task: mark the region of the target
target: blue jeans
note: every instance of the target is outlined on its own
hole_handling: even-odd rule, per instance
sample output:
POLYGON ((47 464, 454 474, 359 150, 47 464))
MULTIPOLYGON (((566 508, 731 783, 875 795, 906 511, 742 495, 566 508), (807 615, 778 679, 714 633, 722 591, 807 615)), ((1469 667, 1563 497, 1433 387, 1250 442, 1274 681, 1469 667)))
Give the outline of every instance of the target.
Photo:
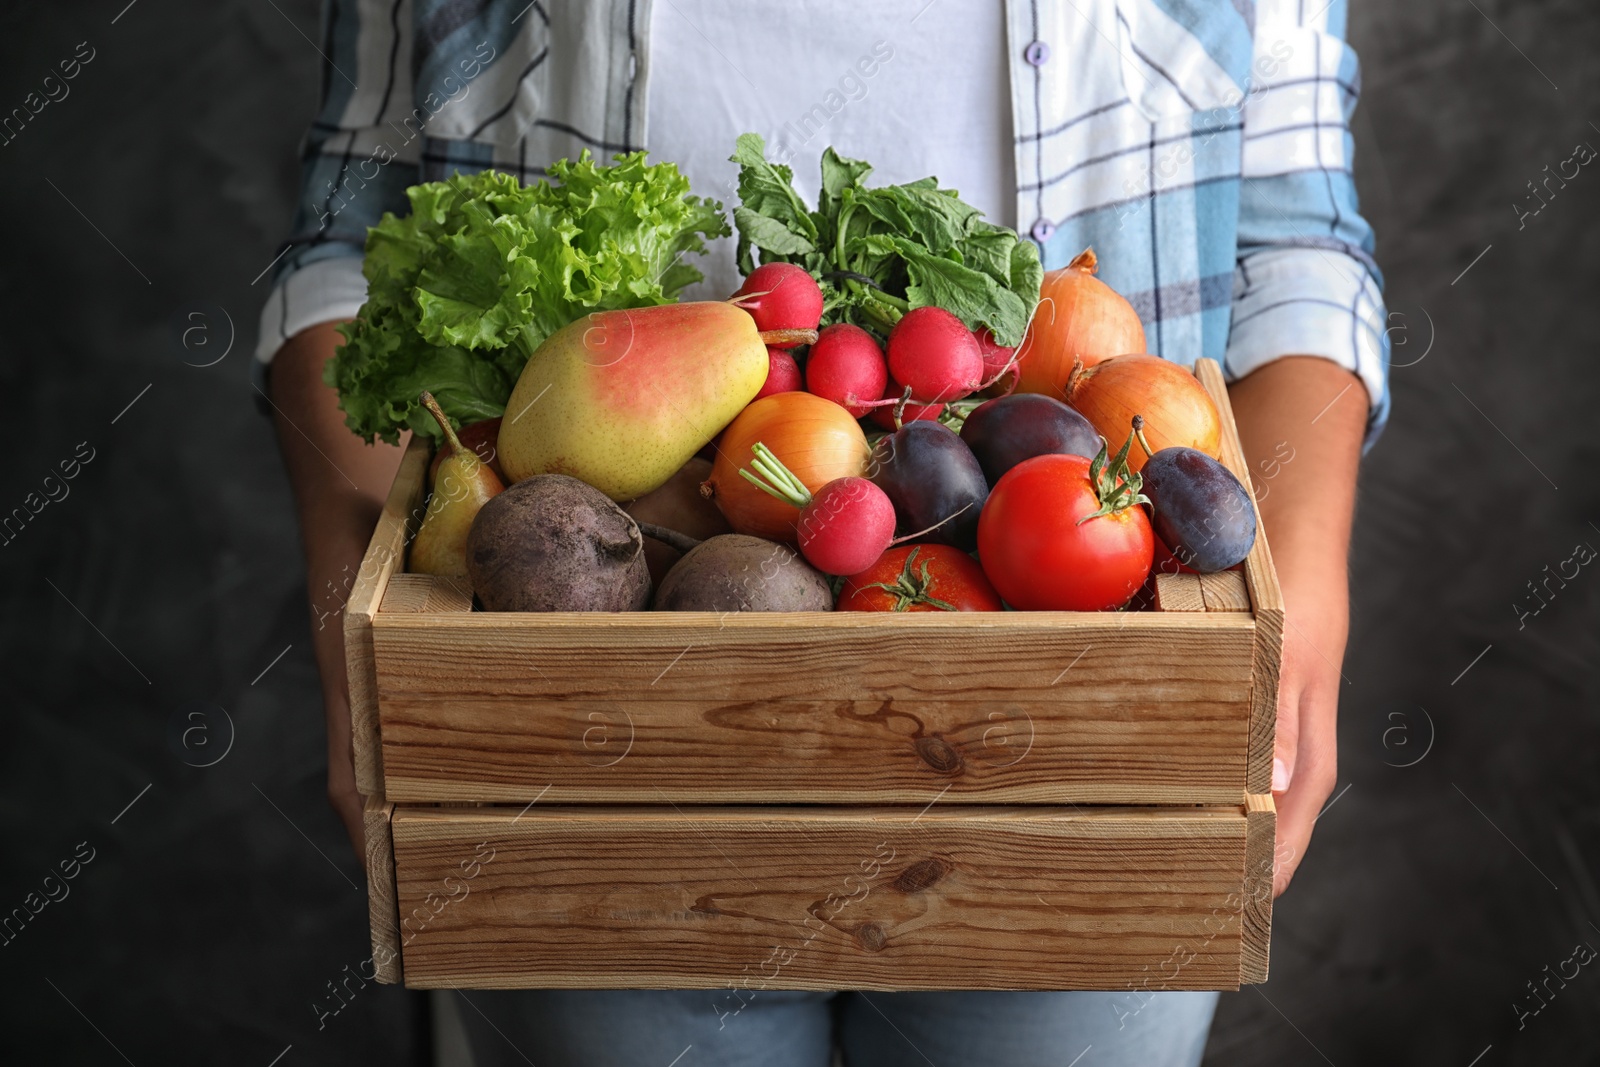
POLYGON ((1200 1064, 1218 995, 1213 992, 904 992, 900 993, 744 991, 742 1001, 728 991, 463 991, 456 994, 477 1067, 736 1067, 828 1067, 836 1045, 846 1067, 1184 1067, 1200 1064))

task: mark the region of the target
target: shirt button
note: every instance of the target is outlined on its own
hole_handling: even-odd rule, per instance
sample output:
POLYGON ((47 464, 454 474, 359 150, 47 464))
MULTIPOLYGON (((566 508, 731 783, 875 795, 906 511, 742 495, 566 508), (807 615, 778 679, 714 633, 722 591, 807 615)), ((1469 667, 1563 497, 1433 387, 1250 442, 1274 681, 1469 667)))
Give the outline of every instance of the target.
POLYGON ((1024 54, 1025 60, 1030 64, 1037 67, 1044 65, 1050 57, 1050 49, 1047 43, 1041 40, 1035 40, 1025 47, 1024 54))
POLYGON ((1056 227, 1050 220, 1041 218, 1032 225, 1030 232, 1033 239, 1041 243, 1047 242, 1055 234, 1056 227))

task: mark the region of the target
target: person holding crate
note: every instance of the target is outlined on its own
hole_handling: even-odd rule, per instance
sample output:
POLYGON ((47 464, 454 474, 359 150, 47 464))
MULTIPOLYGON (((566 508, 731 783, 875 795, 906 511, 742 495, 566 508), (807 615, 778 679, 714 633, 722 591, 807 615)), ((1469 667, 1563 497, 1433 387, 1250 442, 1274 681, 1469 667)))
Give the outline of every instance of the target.
MULTIPOLYGON (((728 151, 739 131, 762 131, 782 162, 815 157, 826 144, 876 163, 883 182, 937 175, 987 215, 1032 237, 1051 269, 1092 244, 1106 280, 1139 310, 1152 352, 1185 364, 1206 356, 1221 361, 1283 588, 1287 617, 1272 787, 1278 809, 1275 893, 1288 887, 1335 781, 1337 696, 1349 614, 1346 566, 1359 460, 1388 417, 1386 320, 1371 231, 1357 210, 1348 123, 1360 86, 1355 54, 1343 40, 1345 3, 1188 4, 1165 0, 1096 0, 1058 6, 1037 1, 752 5, 733 0, 469 2, 442 0, 346 0, 324 13, 322 107, 306 138, 301 203, 263 313, 257 368, 270 399, 300 518, 311 590, 325 590, 356 570, 401 452, 351 435, 321 371, 366 295, 360 264, 367 229, 386 211, 404 212, 408 185, 491 167, 534 181, 554 159, 644 149, 680 165, 699 194, 734 200, 728 151)), ((764 991, 729 1002, 703 992, 576 991, 476 994, 466 1018, 478 1067, 500 1062, 825 1064, 836 1042, 847 1063, 980 1062, 1193 1065, 1202 1057, 1216 993, 1126 992, 807 993, 764 991)), ((361 851, 361 802, 354 784, 341 627, 323 623, 314 634, 328 724, 329 797, 361 851)), ((703 293, 721 297, 739 285, 730 248, 712 246, 703 293)))

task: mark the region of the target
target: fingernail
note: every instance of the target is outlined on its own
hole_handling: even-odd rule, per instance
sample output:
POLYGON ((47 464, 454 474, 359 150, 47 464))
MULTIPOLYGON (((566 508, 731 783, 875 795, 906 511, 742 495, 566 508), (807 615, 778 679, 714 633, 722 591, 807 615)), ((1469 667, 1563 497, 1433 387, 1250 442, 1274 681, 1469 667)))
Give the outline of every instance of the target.
POLYGON ((1289 789, 1290 777, 1287 767, 1281 758, 1273 758, 1271 790, 1275 793, 1280 793, 1289 789))

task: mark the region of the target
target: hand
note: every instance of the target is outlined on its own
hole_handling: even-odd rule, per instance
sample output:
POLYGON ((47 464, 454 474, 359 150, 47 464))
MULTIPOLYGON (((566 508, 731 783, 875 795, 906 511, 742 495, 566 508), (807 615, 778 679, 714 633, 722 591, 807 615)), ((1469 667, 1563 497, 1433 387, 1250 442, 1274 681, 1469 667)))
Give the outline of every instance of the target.
POLYGON ((1308 846, 1315 821, 1335 786, 1337 758, 1337 712, 1347 615, 1344 565, 1341 557, 1331 569, 1315 560, 1304 563, 1291 555, 1278 567, 1287 606, 1283 658, 1279 685, 1276 739, 1272 789, 1277 810, 1274 897, 1282 893, 1288 886, 1308 846))
POLYGON ((310 327, 290 339, 274 357, 269 387, 280 446, 295 494, 307 570, 314 651, 320 674, 328 740, 328 798, 345 827, 359 860, 365 865, 363 802, 355 781, 343 636, 343 611, 401 455, 399 446, 367 445, 346 428, 334 391, 322 381, 322 367, 342 340, 331 322, 310 327))
POLYGON ((1272 792, 1277 806, 1277 845, 1274 881, 1275 896, 1286 889, 1305 854, 1315 821, 1336 784, 1337 706, 1348 623, 1347 561, 1356 476, 1367 415, 1366 391, 1353 374, 1327 359, 1287 356, 1262 367, 1230 387, 1230 395, 1286 607, 1272 792))

